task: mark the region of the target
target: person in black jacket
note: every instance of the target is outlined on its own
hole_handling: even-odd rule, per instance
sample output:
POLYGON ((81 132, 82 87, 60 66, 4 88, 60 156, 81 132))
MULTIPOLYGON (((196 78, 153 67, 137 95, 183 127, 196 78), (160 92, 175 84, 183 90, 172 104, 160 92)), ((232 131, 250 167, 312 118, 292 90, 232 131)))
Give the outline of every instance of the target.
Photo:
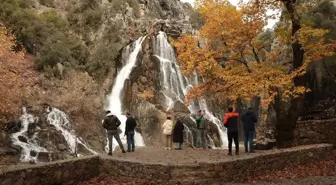
POLYGON ((253 107, 249 107, 247 112, 242 116, 242 120, 244 124, 243 126, 244 130, 244 140, 245 152, 248 152, 248 143, 249 145, 249 150, 252 154, 254 152, 253 145, 254 136, 255 130, 255 124, 257 121, 257 117, 252 108, 253 107))
POLYGON ((178 118, 176 123, 173 129, 173 142, 178 144, 178 147, 174 149, 178 150, 182 150, 182 145, 184 141, 183 134, 184 129, 184 125, 182 121, 178 118))
POLYGON ((235 112, 233 112, 233 107, 229 107, 228 110, 229 112, 225 115, 224 120, 223 122, 225 127, 227 128, 227 132, 229 145, 229 151, 228 155, 232 156, 232 140, 234 141, 236 149, 236 155, 239 155, 239 150, 238 133, 238 120, 239 114, 235 112))
POLYGON ((127 153, 125 151, 119 135, 119 127, 121 123, 117 116, 116 116, 109 111, 105 112, 107 113, 106 117, 103 121, 103 126, 107 131, 108 138, 109 142, 109 150, 108 155, 112 155, 112 147, 113 137, 115 138, 119 145, 119 146, 123 153, 127 153))
POLYGON ((127 136, 127 140, 128 150, 126 151, 130 152, 134 152, 135 148, 135 143, 134 138, 135 132, 135 128, 137 125, 136 120, 132 117, 131 116, 129 112, 127 112, 126 115, 127 119, 126 121, 125 132, 125 136, 127 136), (131 149, 132 147, 132 151, 131 149))

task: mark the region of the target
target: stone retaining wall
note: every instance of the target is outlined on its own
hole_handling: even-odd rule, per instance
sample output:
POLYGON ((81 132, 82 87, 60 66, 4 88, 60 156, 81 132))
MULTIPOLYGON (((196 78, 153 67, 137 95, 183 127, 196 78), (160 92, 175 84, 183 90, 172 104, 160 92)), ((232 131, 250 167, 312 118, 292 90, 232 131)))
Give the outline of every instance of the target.
POLYGON ((99 170, 96 169, 100 163, 99 156, 91 156, 89 157, 85 157, 74 159, 54 162, 29 165, 16 166, 10 167, 4 170, 0 171, 0 185, 70 185, 79 183, 79 182, 87 180, 99 175, 99 170))
POLYGON ((332 145, 326 144, 319 144, 281 150, 272 150, 264 153, 239 157, 230 161, 200 163, 185 165, 179 165, 156 163, 141 163, 114 158, 107 156, 92 156, 69 160, 31 165, 17 166, 0 171, 0 185, 67 185, 76 184, 102 174, 118 177, 120 176, 138 179, 147 179, 156 184, 180 184, 187 185, 191 184, 195 185, 212 184, 221 184, 227 182, 236 181, 242 178, 255 175, 262 174, 270 170, 276 170, 321 160, 336 155, 332 145))
POLYGON ((112 176, 122 176, 141 179, 148 179, 158 184, 175 184, 179 182, 184 185, 193 184, 221 184, 225 182, 237 181, 242 178, 259 174, 262 174, 271 169, 276 170, 301 164, 304 164, 328 158, 334 150, 333 150, 332 145, 324 144, 316 146, 315 145, 289 149, 272 151, 256 156, 249 156, 231 161, 211 163, 212 162, 189 165, 177 165, 161 164, 139 163, 128 161, 114 160, 107 157, 102 158, 103 162, 101 169, 101 174, 108 174, 112 176))
POLYGON ((336 119, 332 119, 328 120, 316 120, 302 121, 298 121, 296 127, 294 131, 294 144, 297 145, 303 145, 321 143, 336 143, 336 119))

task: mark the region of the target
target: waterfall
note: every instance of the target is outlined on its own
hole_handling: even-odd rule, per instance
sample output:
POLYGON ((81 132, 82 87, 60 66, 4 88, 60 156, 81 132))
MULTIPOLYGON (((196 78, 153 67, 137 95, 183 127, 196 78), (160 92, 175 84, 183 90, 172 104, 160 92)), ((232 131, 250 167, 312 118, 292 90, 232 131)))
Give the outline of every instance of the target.
POLYGON ((21 154, 20 161, 25 162, 37 162, 39 152, 46 152, 48 151, 44 148, 39 146, 36 140, 35 141, 37 134, 36 132, 30 139, 28 136, 28 132, 29 124, 33 124, 37 122, 38 118, 30 114, 28 114, 25 107, 23 107, 23 114, 20 118, 21 123, 21 127, 20 131, 12 134, 11 137, 13 144, 21 147, 21 154))
POLYGON ((194 147, 193 143, 194 139, 193 141, 193 137, 192 133, 187 125, 183 124, 184 125, 187 138, 187 141, 194 147))
POLYGON ((56 108, 51 108, 51 112, 48 108, 48 111, 47 120, 49 124, 54 126, 56 130, 61 132, 67 143, 70 149, 71 153, 77 153, 76 148, 76 143, 80 144, 93 154, 97 154, 98 153, 88 147, 83 139, 77 136, 76 136, 75 132, 71 127, 70 122, 67 115, 63 112, 60 110, 56 108))
MULTIPOLYGON (((126 116, 122 114, 122 104, 120 99, 120 95, 123 89, 126 79, 128 79, 131 72, 136 63, 138 54, 140 52, 142 43, 145 39, 147 37, 140 37, 135 43, 134 49, 130 53, 130 46, 127 46, 126 49, 127 52, 123 52, 127 54, 127 55, 122 57, 126 57, 124 61, 124 65, 123 67, 118 74, 116 78, 115 83, 113 87, 112 92, 108 97, 109 104, 107 109, 109 110, 120 119, 121 123, 120 128, 122 130, 122 134, 120 134, 122 143, 126 145, 126 138, 123 137, 125 130, 125 128, 126 116)), ((136 131, 135 136, 135 145, 138 146, 144 146, 144 142, 142 136, 138 133, 136 131)), ((117 143, 115 139, 113 141, 113 151, 117 145, 117 143)), ((105 150, 109 149, 106 145, 105 150)))
MULTIPOLYGON (((182 75, 178 64, 176 60, 176 56, 173 47, 168 43, 167 36, 164 32, 160 32, 156 37, 156 41, 154 47, 154 52, 155 56, 159 59, 160 63, 161 77, 161 87, 162 85, 161 93, 165 96, 166 100, 166 108, 168 111, 177 100, 183 102, 188 91, 192 86, 192 85, 188 79, 182 75)), ((205 100, 204 99, 198 102, 200 108, 205 111, 205 118, 215 123, 218 129, 220 137, 222 143, 222 147, 227 145, 227 139, 225 130, 222 125, 220 120, 213 116, 209 111, 205 100)), ((197 109, 197 102, 192 102, 188 107, 191 113, 195 113, 197 109)), ((195 72, 195 84, 198 84, 198 80, 195 72)))

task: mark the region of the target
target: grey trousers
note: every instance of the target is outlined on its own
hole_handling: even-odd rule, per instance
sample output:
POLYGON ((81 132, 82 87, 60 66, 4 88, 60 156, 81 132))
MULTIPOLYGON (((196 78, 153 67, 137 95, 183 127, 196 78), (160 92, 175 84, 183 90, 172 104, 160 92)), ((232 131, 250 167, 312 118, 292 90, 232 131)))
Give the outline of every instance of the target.
POLYGON ((201 148, 201 147, 205 149, 206 149, 206 140, 205 129, 196 129, 196 137, 197 135, 196 146, 197 148, 201 148))
POLYGON ((113 137, 115 138, 118 143, 121 150, 124 151, 124 147, 122 143, 119 135, 118 132, 110 131, 107 132, 109 144, 109 152, 112 152, 113 141, 113 137))

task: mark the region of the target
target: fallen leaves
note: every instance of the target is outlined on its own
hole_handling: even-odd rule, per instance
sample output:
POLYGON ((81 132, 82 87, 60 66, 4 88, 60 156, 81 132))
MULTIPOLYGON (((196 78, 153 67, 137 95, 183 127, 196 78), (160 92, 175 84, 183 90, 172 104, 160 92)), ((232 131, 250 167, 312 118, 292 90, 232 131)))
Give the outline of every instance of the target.
POLYGON ((264 174, 256 176, 249 177, 248 176, 247 181, 251 183, 257 183, 255 182, 265 181, 269 182, 274 181, 285 179, 300 179, 311 176, 336 176, 336 156, 331 157, 333 158, 327 160, 316 162, 310 164, 304 165, 300 165, 296 167, 289 168, 285 168, 281 170, 271 171, 265 172, 264 174))

